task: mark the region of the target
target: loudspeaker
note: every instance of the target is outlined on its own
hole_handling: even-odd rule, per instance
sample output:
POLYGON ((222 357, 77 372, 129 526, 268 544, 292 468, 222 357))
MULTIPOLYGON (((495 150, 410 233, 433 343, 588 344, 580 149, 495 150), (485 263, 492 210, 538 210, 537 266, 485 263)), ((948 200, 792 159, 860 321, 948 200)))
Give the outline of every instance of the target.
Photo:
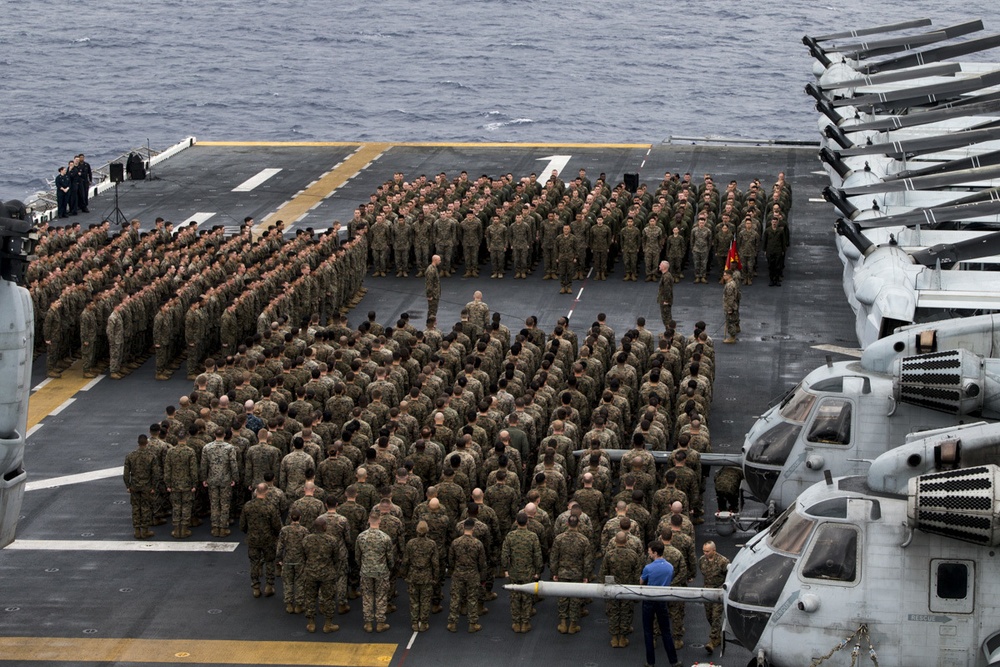
POLYGON ((635 194, 637 191, 639 184, 639 173, 625 173, 623 178, 625 186, 630 193, 635 194))
POLYGON ((109 163, 109 175, 112 183, 119 183, 124 182, 124 165, 120 162, 109 163))

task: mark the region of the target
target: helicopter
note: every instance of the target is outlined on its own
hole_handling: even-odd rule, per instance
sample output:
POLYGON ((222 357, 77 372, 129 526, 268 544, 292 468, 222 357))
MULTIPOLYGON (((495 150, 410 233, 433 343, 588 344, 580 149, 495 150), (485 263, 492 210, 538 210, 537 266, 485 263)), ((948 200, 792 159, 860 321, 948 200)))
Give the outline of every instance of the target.
POLYGON ((32 299, 25 287, 25 271, 39 236, 31 222, 26 219, 23 205, 19 202, 0 203, 0 384, 0 490, 0 549, 13 541, 27 477, 23 465, 30 385, 34 328, 32 299))
POLYGON ((869 462, 911 434, 954 425, 957 418, 1000 419, 1000 386, 995 375, 1000 369, 1000 359, 994 358, 1000 338, 1000 315, 993 314, 904 327, 866 347, 859 360, 831 362, 813 371, 757 420, 747 433, 741 453, 745 481, 753 496, 774 511, 785 509, 801 493, 828 473, 838 476, 864 473, 869 462))
POLYGON ((506 586, 508 590, 545 595, 641 600, 723 602, 726 634, 754 654, 748 667, 780 667, 818 663, 853 645, 852 659, 892 665, 973 665, 977 667, 1000 664, 1000 608, 996 605, 1000 567, 995 557, 1000 541, 1000 467, 992 463, 1000 452, 1000 425, 979 423, 946 427, 919 434, 874 460, 866 474, 834 478, 829 472, 797 498, 768 529, 751 538, 732 560, 722 589, 680 588, 548 582, 506 586))

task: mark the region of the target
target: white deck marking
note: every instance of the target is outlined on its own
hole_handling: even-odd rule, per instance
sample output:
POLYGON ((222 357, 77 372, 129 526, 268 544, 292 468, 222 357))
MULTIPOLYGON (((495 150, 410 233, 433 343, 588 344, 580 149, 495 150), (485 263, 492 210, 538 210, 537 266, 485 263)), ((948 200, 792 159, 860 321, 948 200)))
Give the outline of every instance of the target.
POLYGON ((32 392, 35 392, 41 389, 51 382, 53 378, 47 378, 31 389, 32 392))
POLYGON ((266 168, 261 171, 232 190, 232 192, 250 192, 280 172, 283 169, 277 168, 266 168))
POLYGON ((571 319, 573 312, 574 312, 572 308, 568 313, 566 317, 568 318, 566 319, 571 319))
POLYGON ((826 200, 822 198, 808 198, 809 203, 826 203, 826 200))
POLYGON ((29 429, 26 434, 26 438, 29 438, 43 426, 44 426, 44 423, 39 423, 29 429))
POLYGON ((197 212, 185 220, 177 227, 179 227, 194 223, 199 227, 217 214, 214 212, 197 212))
POLYGON ((56 488, 68 485, 104 479, 123 475, 123 466, 64 476, 29 482, 24 486, 26 491, 56 488))
POLYGON ((582 296, 582 295, 584 288, 581 287, 579 292, 576 298, 577 302, 582 296))
POLYGON ((70 406, 77 399, 73 398, 69 398, 51 412, 49 416, 54 416, 60 414, 64 410, 70 406))
POLYGON ((94 386, 107 376, 102 374, 98 375, 79 390, 82 391, 88 391, 94 387, 94 386))
POLYGON ((239 542, 208 542, 146 541, 78 540, 26 540, 18 539, 6 547, 7 550, 16 550, 31 551, 36 550, 57 551, 150 552, 233 552, 239 547, 239 542))
POLYGON ((851 348, 829 344, 813 345, 813 349, 824 351, 832 352, 861 359, 862 354, 862 350, 855 348, 851 348))
POLYGON ((412 647, 418 635, 418 632, 414 631, 412 634, 410 639, 406 647, 406 650, 410 650, 412 647))
POLYGON ((554 170, 558 173, 561 173, 571 159, 572 155, 552 155, 544 157, 538 158, 536 161, 547 160, 548 164, 542 169, 538 171, 538 181, 543 184, 548 181, 552 171, 554 170))

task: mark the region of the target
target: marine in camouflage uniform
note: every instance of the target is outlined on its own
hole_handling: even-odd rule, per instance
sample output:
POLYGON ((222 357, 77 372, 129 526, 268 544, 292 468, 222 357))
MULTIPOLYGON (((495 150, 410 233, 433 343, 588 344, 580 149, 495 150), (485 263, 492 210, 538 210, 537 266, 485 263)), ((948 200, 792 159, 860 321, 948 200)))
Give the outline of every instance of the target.
POLYGON ((150 528, 153 519, 152 506, 156 491, 155 484, 160 475, 159 462, 155 451, 147 445, 147 436, 141 434, 138 439, 138 447, 126 456, 124 464, 123 479, 130 496, 135 539, 146 539, 154 536, 150 528))
POLYGON ((409 273, 409 259, 411 248, 413 241, 413 230, 411 225, 404 217, 400 217, 391 227, 392 232, 391 237, 395 261, 397 277, 408 277, 409 273))
POLYGON ((725 315, 726 336, 723 341, 725 343, 734 343, 738 341, 736 337, 740 332, 740 316, 739 312, 740 300, 740 288, 739 283, 733 276, 733 272, 727 269, 722 276, 725 283, 723 295, 723 303, 725 315))
POLYGON ((551 212, 542 223, 540 233, 541 238, 540 241, 545 275, 543 279, 554 279, 558 277, 558 269, 555 252, 555 243, 556 239, 561 232, 562 225, 556 216, 555 212, 551 212))
POLYGON ((485 548, 480 540, 472 535, 477 521, 471 517, 464 522, 464 534, 452 541, 449 550, 449 567, 452 574, 448 622, 447 630, 455 632, 461 606, 466 606, 469 621, 468 632, 473 633, 482 629, 478 623, 480 608, 480 594, 482 582, 489 576, 485 548))
MULTIPOLYGON (((512 584, 523 584, 538 580, 544 565, 539 537, 527 528, 528 518, 523 512, 517 515, 517 528, 506 535, 501 551, 501 567, 512 584)), ((511 607, 512 627, 514 632, 521 633, 530 631, 530 619, 532 615, 532 594, 511 592, 511 607)))
POLYGON ((96 376, 95 367, 97 358, 98 336, 97 311, 95 302, 90 301, 80 315, 80 331, 82 366, 84 377, 91 378, 96 376))
POLYGON ((687 253, 687 240, 681 233, 680 228, 675 226, 666 240, 666 254, 675 283, 683 279, 682 269, 683 263, 687 253))
POLYGON ((508 247, 508 230, 499 217, 494 217, 485 230, 487 249, 490 253, 491 265, 491 278, 502 278, 504 268, 506 251, 508 247))
POLYGON ((310 531, 300 524, 297 515, 292 515, 290 525, 284 526, 279 534, 276 546, 276 560, 281 570, 281 575, 283 586, 283 596, 286 612, 291 613, 302 613, 304 609, 303 582, 304 554, 304 540, 310 531))
POLYGON ((432 244, 433 230, 432 226, 428 218, 421 213, 414 222, 412 228, 412 238, 415 260, 415 264, 418 269, 417 277, 424 277, 425 267, 430 263, 430 249, 432 244))
POLYGON ((390 573, 395 563, 395 548, 390 537, 379 529, 380 519, 378 514, 374 512, 369 519, 369 528, 360 534, 355 543, 355 558, 359 565, 364 619, 366 632, 372 632, 374 623, 375 631, 382 632, 390 628, 386 621, 389 593, 390 573))
MULTIPOLYGON (((644 563, 638 552, 628 544, 627 537, 623 531, 615 535, 613 546, 606 551, 600 569, 601 582, 608 576, 613 576, 615 584, 626 585, 638 585, 644 563)), ((614 600, 608 599, 606 605, 606 612, 609 622, 609 631, 611 635, 611 646, 617 648, 628 647, 628 636, 633 630, 633 602, 628 600, 614 600)))
POLYGON ((652 282, 656 280, 656 272, 663 244, 663 231, 656 223, 655 218, 651 217, 648 221, 647 225, 642 231, 642 246, 645 262, 646 277, 645 282, 652 282))
POLYGON ((191 535, 190 529, 194 497, 199 483, 199 471, 196 451, 186 444, 187 438, 185 434, 179 443, 166 452, 164 460, 164 483, 167 491, 170 495, 170 503, 172 510, 173 538, 185 538, 191 535))
POLYGON ((208 489, 209 494, 212 530, 212 535, 216 537, 227 537, 230 532, 228 526, 233 488, 239 480, 239 469, 236 449, 232 444, 218 438, 221 434, 221 428, 216 440, 207 444, 202 450, 200 473, 203 486, 208 489))
POLYGON ((389 225, 384 216, 379 214, 369 230, 370 246, 372 253, 374 268, 372 276, 375 277, 386 276, 387 271, 391 254, 391 246, 390 242, 391 230, 389 225))
POLYGON ((244 505, 240 518, 240 528, 247 536, 247 546, 250 563, 250 575, 254 597, 261 597, 260 582, 262 572, 265 578, 265 587, 263 595, 268 597, 274 594, 275 565, 276 557, 276 542, 282 527, 281 519, 277 510, 266 498, 268 486, 262 482, 256 486, 255 497, 244 505))
POLYGON ((673 276, 670 271, 670 263, 665 261, 660 263, 659 268, 661 275, 659 281, 657 300, 661 315, 661 319, 665 330, 669 329, 672 317, 673 286, 675 281, 673 276))
POLYGON ((434 255, 424 272, 426 297, 428 302, 428 318, 432 317, 436 317, 441 295, 440 277, 438 267, 441 263, 442 259, 439 255, 434 255))
POLYGON ((707 283, 707 269, 709 253, 712 246, 712 231, 704 218, 699 218, 697 225, 691 230, 690 239, 691 237, 690 245, 694 262, 695 283, 707 283))
POLYGON ((109 348, 109 366, 108 371, 113 379, 121 379, 125 340, 124 331, 124 325, 120 306, 114 309, 110 314, 107 321, 106 331, 109 348))
POLYGON ((642 242, 642 235, 641 230, 636 227, 634 219, 629 217, 624 228, 620 231, 620 244, 624 266, 625 275, 624 281, 637 281, 637 261, 642 242))
MULTIPOLYGON (((686 558, 681 551, 670 543, 673 535, 673 531, 666 531, 660 535, 664 545, 664 551, 663 558, 673 566, 674 574, 670 586, 675 587, 686 587, 689 577, 686 558)), ((680 650, 683 646, 683 640, 685 632, 684 622, 685 618, 685 602, 668 602, 668 611, 670 619, 670 623, 675 649, 680 650)))
POLYGON ((574 266, 576 262, 576 241, 571 232, 571 227, 564 224, 562 233, 556 238, 555 245, 555 253, 556 259, 559 269, 559 276, 561 284, 560 294, 570 294, 572 290, 572 281, 574 277, 574 266))
POLYGON ((339 631, 339 626, 332 622, 337 609, 336 584, 340 569, 344 567, 347 555, 342 543, 326 531, 327 523, 326 517, 320 517, 314 521, 310 534, 303 539, 302 595, 305 602, 305 614, 307 621, 307 631, 315 632, 315 617, 318 597, 319 611, 325 618, 323 632, 339 631))
MULTIPOLYGON (((703 545, 703 555, 699 560, 698 564, 703 576, 704 588, 721 588, 725 580, 730 561, 725 557, 717 553, 715 543, 710 541, 703 545)), ((705 603, 706 618, 710 626, 710 637, 705 646, 706 651, 711 654, 715 648, 721 645, 722 641, 721 632, 723 613, 723 603, 705 603)))
POLYGON ((599 217, 594 225, 589 229, 589 238, 590 248, 593 254, 593 264, 596 275, 595 280, 605 280, 607 276, 608 264, 608 254, 610 250, 612 241, 613 233, 610 227, 604 223, 603 217, 599 217))
POLYGON ((479 271, 479 252, 483 237, 482 222, 470 211, 460 224, 461 236, 461 242, 465 266, 465 272, 463 277, 478 277, 479 271))
POLYGON ((401 575, 407 583, 412 629, 416 631, 425 631, 429 629, 429 621, 434 583, 439 579, 441 568, 437 544, 427 536, 429 527, 422 521, 417 524, 415 537, 408 541, 404 550, 401 571, 401 575))
POLYGON ((753 221, 748 219, 744 222, 743 226, 738 229, 737 236, 737 248, 742 266, 742 272, 744 276, 743 284, 748 285, 752 285, 752 280, 756 273, 756 264, 760 241, 760 235, 753 221))
POLYGON ((743 473, 738 467, 727 466, 722 468, 715 474, 714 481, 714 486, 717 498, 718 506, 719 511, 728 511, 735 512, 739 511, 739 494, 740 488, 743 478, 743 473))
MULTIPOLYGON (((555 538, 549 556, 549 564, 554 581, 563 582, 587 582, 593 566, 593 552, 590 541, 579 529, 579 518, 571 515, 567 521, 567 530, 555 538)), ((558 631, 562 634, 574 634, 580 631, 579 622, 581 614, 582 599, 576 598, 567 598, 559 597, 558 602, 558 609, 560 620, 558 631)))
MULTIPOLYGON (((734 239, 733 228, 731 224, 727 222, 722 222, 715 231, 713 241, 715 261, 720 269, 725 269, 729 251, 730 251, 734 239)), ((724 277, 720 276, 719 284, 724 283, 724 277)))
POLYGON ((529 265, 532 242, 530 225, 526 222, 522 216, 518 216, 510 227, 509 232, 510 243, 513 253, 513 259, 515 274, 515 278, 526 278, 529 265))

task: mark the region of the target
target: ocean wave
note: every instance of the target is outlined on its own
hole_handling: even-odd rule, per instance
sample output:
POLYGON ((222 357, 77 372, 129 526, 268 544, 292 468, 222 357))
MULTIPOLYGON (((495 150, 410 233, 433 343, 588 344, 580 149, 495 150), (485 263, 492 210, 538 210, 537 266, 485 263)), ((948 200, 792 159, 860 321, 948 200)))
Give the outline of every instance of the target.
POLYGON ((82 38, 77 38, 72 40, 73 43, 87 43, 91 42, 91 38, 89 37, 80 37, 82 38))
POLYGON ((506 127, 535 124, 535 120, 528 118, 516 118, 511 120, 505 121, 487 123, 482 126, 483 129, 489 132, 494 132, 506 127))

